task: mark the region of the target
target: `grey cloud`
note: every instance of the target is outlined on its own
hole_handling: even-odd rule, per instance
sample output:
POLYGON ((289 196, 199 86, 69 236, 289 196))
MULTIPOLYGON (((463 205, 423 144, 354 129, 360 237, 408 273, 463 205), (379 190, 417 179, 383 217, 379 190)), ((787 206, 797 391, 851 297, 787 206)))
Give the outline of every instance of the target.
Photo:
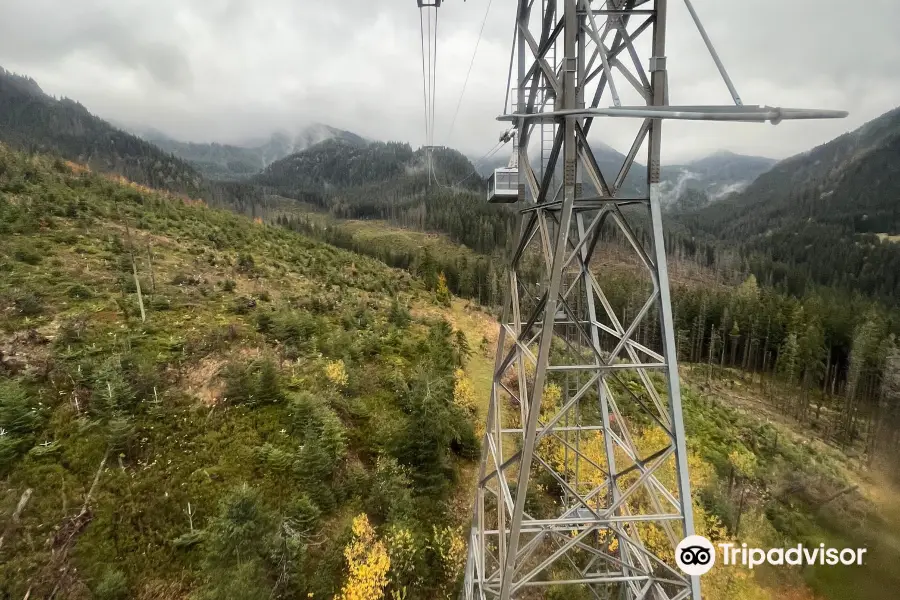
POLYGON ((127 68, 134 70, 142 70, 149 74, 156 83, 167 88, 175 90, 186 90, 192 82, 192 75, 190 66, 177 47, 157 42, 136 42, 117 44, 107 42, 98 46, 97 51, 105 55, 106 60, 117 62, 127 68))
MULTIPOLYGON (((54 2, 47 0, 25 3, 16 1, 6 3, 0 14, 0 60, 21 64, 26 72, 31 65, 45 68, 62 67, 67 60, 80 55, 89 60, 133 71, 142 71, 151 77, 151 83, 166 88, 183 88, 190 85, 192 78, 190 66, 178 41, 178 28, 159 21, 154 21, 155 13, 135 4, 124 8, 117 4, 103 1, 85 2, 54 2)), ((71 79, 77 79, 79 73, 70 73, 71 79)))
MULTIPOLYGON (((76 98, 101 115, 122 122, 155 127, 181 138, 228 141, 263 135, 274 129, 293 129, 307 122, 321 121, 375 138, 408 140, 415 146, 424 142, 418 10, 412 0, 344 0, 336 3, 313 0, 136 0, 127 3, 108 0, 3 0, 0 4, 0 66, 32 75, 48 92, 76 98)), ((869 0, 864 17, 847 15, 846 3, 835 0, 759 0, 745 3, 693 0, 745 102, 847 109, 852 117, 840 122, 787 123, 777 126, 667 123, 663 154, 672 161, 722 148, 777 157, 802 151, 861 124, 900 103, 900 45, 893 30, 898 15, 893 0, 869 0)), ((502 111, 516 0, 493 0, 467 90, 451 135, 450 126, 488 0, 446 0, 440 10, 436 141, 479 156, 494 145, 504 125, 493 120, 502 111)), ((668 49, 671 101, 679 103, 725 103, 730 99, 681 2, 671 0, 668 49)), ((595 129, 597 137, 619 149, 627 148, 635 124, 604 122, 595 129)), ((639 46, 644 62, 650 50, 639 46)))

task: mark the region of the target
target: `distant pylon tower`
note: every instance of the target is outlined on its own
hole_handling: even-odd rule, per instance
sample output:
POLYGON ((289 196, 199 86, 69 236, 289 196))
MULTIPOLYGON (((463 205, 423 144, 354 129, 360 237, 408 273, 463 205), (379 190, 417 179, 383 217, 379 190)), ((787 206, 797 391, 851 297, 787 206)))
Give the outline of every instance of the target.
POLYGON ((686 5, 734 101, 734 106, 672 106, 668 105, 666 61, 666 0, 518 0, 515 48, 517 55, 513 110, 499 119, 513 122, 517 139, 519 238, 512 252, 481 459, 462 599, 539 599, 551 585, 566 588, 561 598, 635 600, 700 599, 699 580, 685 576, 674 563, 674 548, 681 539, 695 533, 660 202, 660 154, 662 119, 775 122, 795 118, 840 118, 844 112, 744 106, 688 0, 686 5), (637 133, 622 166, 597 160, 587 140, 599 117, 629 117, 637 133), (629 250, 633 263, 643 274, 642 297, 623 300, 620 289, 604 287, 602 240, 614 237, 629 250), (528 157, 533 132, 542 157, 535 164, 528 157), (634 105, 622 106, 624 95, 637 99, 634 105), (635 160, 642 151, 647 163, 641 168, 635 160), (646 170, 635 186, 637 168, 646 170), (648 66, 640 61, 649 52, 648 66))

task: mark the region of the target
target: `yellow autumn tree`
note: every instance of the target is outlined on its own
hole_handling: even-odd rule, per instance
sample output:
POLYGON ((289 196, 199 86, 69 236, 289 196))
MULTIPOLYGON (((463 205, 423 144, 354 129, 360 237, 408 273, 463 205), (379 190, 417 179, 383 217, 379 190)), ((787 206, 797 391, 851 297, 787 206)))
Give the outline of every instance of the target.
POLYGON ((546 421, 553 417, 560 406, 562 396, 561 389, 556 383, 548 383, 544 388, 540 410, 541 418, 546 421))
POLYGON ((473 382, 466 375, 463 369, 457 369, 454 374, 454 385, 453 400, 455 404, 471 415, 475 415, 476 409, 475 394, 473 382))
POLYGON ((348 382, 348 375, 343 360, 329 361, 325 367, 325 373, 326 377, 329 381, 340 389, 344 388, 348 382))
POLYGON ((464 566, 466 558, 466 545, 462 528, 454 528, 447 526, 441 528, 434 526, 429 546, 436 557, 443 573, 444 580, 449 583, 454 582, 460 575, 464 566))
POLYGON ((344 551, 349 571, 349 576, 340 594, 335 600, 382 600, 385 588, 388 582, 387 574, 390 568, 390 558, 386 547, 377 537, 365 514, 361 514, 354 519, 352 525, 352 539, 344 551))
POLYGON ((439 275, 436 290, 437 301, 444 306, 450 306, 451 300, 451 295, 448 287, 446 277, 442 271, 439 275))
MULTIPOLYGON (((585 458, 575 462, 573 452, 567 452, 564 445, 552 439, 542 440, 542 449, 552 457, 552 462, 559 471, 570 473, 570 480, 574 480, 575 469, 578 469, 578 488, 581 493, 587 493, 605 482, 606 451, 603 437, 598 431, 585 436, 580 442, 580 451, 585 458)), ((659 557, 674 564, 674 549, 666 531, 655 523, 641 523, 636 526, 644 544, 659 557)), ((669 443, 668 435, 659 427, 648 427, 641 429, 637 428, 631 433, 639 456, 644 457, 649 456, 663 448, 669 443)), ((642 471, 617 443, 614 447, 614 457, 617 470, 630 472, 619 477, 619 489, 626 489, 639 479, 642 471)), ((694 489, 703 489, 715 475, 712 466, 694 453, 688 452, 688 467, 694 489)), ((705 513, 696 496, 694 504, 695 519, 699 533, 707 536, 714 541, 721 538, 724 528, 714 517, 705 513)), ((654 475, 666 489, 675 490, 677 486, 674 456, 670 456, 655 470, 654 475)), ((650 514, 656 511, 646 491, 639 491, 631 495, 626 504, 631 514, 650 514)), ((608 491, 604 490, 594 496, 600 506, 609 501, 608 491)), ((610 544, 614 544, 615 540, 609 539, 610 544)))

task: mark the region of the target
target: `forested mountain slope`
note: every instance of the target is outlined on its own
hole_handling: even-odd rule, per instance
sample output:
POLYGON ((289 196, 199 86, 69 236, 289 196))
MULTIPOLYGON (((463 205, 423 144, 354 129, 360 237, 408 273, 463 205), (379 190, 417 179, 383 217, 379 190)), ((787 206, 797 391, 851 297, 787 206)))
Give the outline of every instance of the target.
POLYGON ((802 154, 786 159, 761 176, 740 195, 690 215, 698 227, 719 235, 736 237, 762 234, 806 222, 837 226, 851 233, 900 233, 900 107, 868 123, 859 129, 802 154))
POLYGON ((329 189, 382 181, 405 174, 405 166, 414 158, 414 153, 408 144, 390 143, 359 144, 341 140, 326 140, 308 149, 274 162, 253 179, 257 183, 285 192, 323 192, 329 189))
POLYGON ((724 151, 720 151, 700 159, 681 165, 663 165, 661 172, 661 189, 664 204, 669 207, 680 208, 703 206, 722 199, 730 194, 742 191, 750 185, 762 174, 769 170, 778 161, 768 158, 742 155, 724 151))
POLYGON ((420 283, 401 271, 287 231, 161 193, 142 191, 64 161, 13 153, 0 144, 0 476, 0 597, 235 599, 330 598, 380 582, 408 598, 433 599, 451 591, 462 563, 461 513, 452 512, 458 471, 478 453, 469 408, 453 401, 462 347, 459 336, 443 320, 410 316, 411 305, 441 311, 420 283), (367 565, 356 577, 347 574, 354 565, 367 565))
POLYGON ((242 145, 183 142, 175 140, 158 132, 146 132, 142 137, 169 153, 189 162, 206 176, 215 179, 242 179, 257 174, 273 162, 327 140, 336 139, 359 145, 366 144, 364 139, 353 133, 326 125, 316 123, 303 128, 293 135, 281 132, 275 133, 266 141, 249 141, 242 145))
MULTIPOLYGON (((413 151, 409 144, 397 142, 378 142, 364 143, 343 139, 329 139, 271 164, 252 181, 290 196, 305 193, 316 193, 324 195, 334 190, 393 181, 399 186, 413 182, 429 182, 428 153, 423 149, 413 151)), ((461 153, 448 148, 435 148, 430 153, 434 171, 430 178, 436 186, 452 187, 458 184, 468 189, 479 188, 482 183, 473 166, 461 153)))
POLYGON ((249 177, 261 171, 265 166, 260 156, 252 149, 227 144, 182 142, 166 137, 142 137, 166 152, 192 164, 195 168, 207 177, 215 179, 240 179, 249 177))
POLYGON ((50 152, 98 171, 115 173, 135 182, 157 189, 163 189, 195 198, 202 198, 213 204, 232 207, 242 213, 261 201, 257 192, 249 186, 237 183, 213 183, 208 181, 190 164, 167 153, 148 142, 114 127, 105 121, 93 115, 81 104, 69 99, 56 99, 45 94, 34 80, 0 69, 0 141, 15 149, 30 152, 50 152))
POLYGON ((900 248, 895 237, 900 231, 900 109, 896 109, 856 130, 808 152, 783 161, 761 176, 742 193, 710 206, 678 215, 677 220, 692 232, 721 240, 723 246, 741 246, 745 262, 762 280, 785 286, 792 291, 800 293, 809 282, 857 290, 895 304, 900 295, 900 248))
POLYGON ((34 80, 0 70, 0 140, 14 148, 31 151, 51 151, 68 159, 86 164, 97 170, 116 172, 134 181, 154 187, 185 193, 194 196, 199 195, 203 187, 202 177, 189 165, 168 155, 151 144, 113 127, 90 113, 81 104, 69 99, 55 99, 45 94, 34 80))
POLYGON ((504 207, 488 204, 482 191, 484 184, 472 165, 461 153, 447 148, 436 148, 432 151, 433 173, 428 169, 428 159, 424 149, 412 150, 408 144, 373 142, 362 146, 339 140, 329 140, 273 164, 252 180, 268 192, 307 202, 340 218, 369 219, 385 219, 416 230, 445 232, 454 240, 478 251, 489 254, 504 246, 511 237, 514 224, 514 213, 504 207))

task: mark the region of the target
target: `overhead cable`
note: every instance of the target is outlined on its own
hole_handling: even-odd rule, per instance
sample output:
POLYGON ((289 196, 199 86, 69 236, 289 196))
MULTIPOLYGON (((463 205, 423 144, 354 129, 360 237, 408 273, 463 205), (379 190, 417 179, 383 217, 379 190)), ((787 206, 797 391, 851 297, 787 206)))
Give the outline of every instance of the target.
POLYGON ((460 110, 461 105, 467 86, 474 64, 476 58, 479 45, 484 31, 491 6, 493 0, 489 0, 481 27, 474 49, 470 64, 464 82, 462 89, 448 133, 447 139, 449 140, 453 132, 454 126, 460 110))

